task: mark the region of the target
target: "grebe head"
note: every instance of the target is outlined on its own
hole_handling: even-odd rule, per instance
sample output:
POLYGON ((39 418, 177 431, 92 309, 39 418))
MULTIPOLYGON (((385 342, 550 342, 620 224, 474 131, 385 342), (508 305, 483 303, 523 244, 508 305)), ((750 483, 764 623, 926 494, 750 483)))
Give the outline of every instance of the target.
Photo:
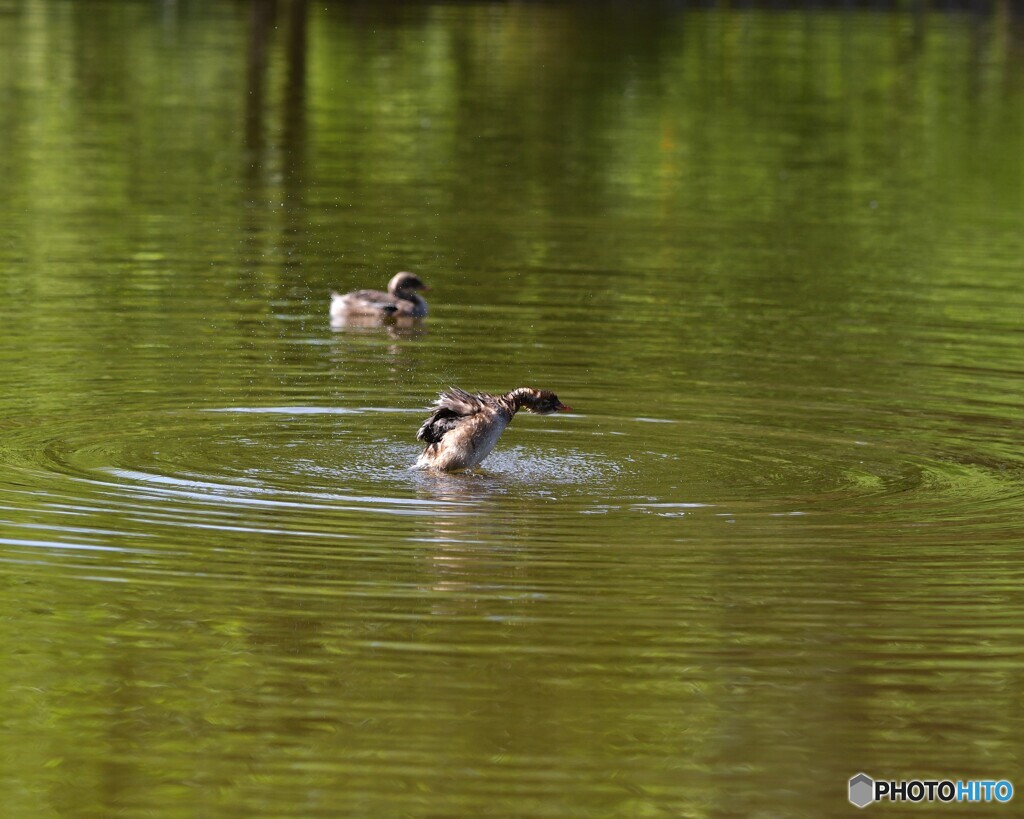
POLYGON ((388 285, 388 292, 395 297, 411 300, 415 297, 415 291, 419 290, 428 291, 429 289, 417 275, 409 272, 398 272, 390 281, 388 285))
POLYGON ((562 404, 555 393, 547 390, 537 390, 529 388, 521 388, 516 391, 518 403, 532 413, 539 414, 549 414, 555 412, 572 412, 572 407, 562 404))

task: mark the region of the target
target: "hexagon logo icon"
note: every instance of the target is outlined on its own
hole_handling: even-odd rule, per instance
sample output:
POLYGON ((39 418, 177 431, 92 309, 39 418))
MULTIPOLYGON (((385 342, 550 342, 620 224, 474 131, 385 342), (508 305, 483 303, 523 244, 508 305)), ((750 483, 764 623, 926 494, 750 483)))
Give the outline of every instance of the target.
POLYGON ((863 808, 870 804, 874 801, 874 783, 872 779, 864 773, 859 773, 849 779, 849 801, 858 808, 863 808))

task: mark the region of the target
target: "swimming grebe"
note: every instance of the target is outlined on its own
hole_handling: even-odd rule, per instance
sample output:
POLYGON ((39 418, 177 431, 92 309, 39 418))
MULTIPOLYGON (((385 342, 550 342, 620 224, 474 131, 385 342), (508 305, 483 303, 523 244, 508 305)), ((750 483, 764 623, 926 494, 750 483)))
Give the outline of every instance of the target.
POLYGON ((416 437, 427 444, 416 463, 416 468, 428 468, 443 471, 453 471, 477 466, 487 457, 518 410, 523 407, 533 413, 571 412, 571 407, 562 404, 553 392, 537 390, 529 387, 519 387, 504 395, 493 395, 485 393, 471 394, 457 388, 439 395, 430 417, 424 421, 416 437))
POLYGON ((416 274, 406 272, 398 272, 389 282, 387 292, 372 290, 361 290, 344 294, 332 293, 330 312, 332 320, 343 320, 346 316, 407 317, 422 317, 427 315, 427 304, 416 291, 429 289, 416 274))

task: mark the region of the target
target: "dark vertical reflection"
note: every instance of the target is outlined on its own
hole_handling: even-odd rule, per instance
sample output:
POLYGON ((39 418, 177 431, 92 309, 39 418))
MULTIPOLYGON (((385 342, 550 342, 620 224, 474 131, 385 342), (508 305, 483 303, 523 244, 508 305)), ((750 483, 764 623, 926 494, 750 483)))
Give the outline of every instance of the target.
POLYGON ((249 33, 248 40, 246 84, 247 96, 245 108, 245 142, 250 158, 250 171, 256 171, 262 163, 265 142, 264 117, 266 70, 268 59, 268 44, 277 8, 277 0, 252 0, 249 11, 249 33))
POLYGON ((277 0, 254 0, 249 7, 249 22, 247 43, 244 115, 245 119, 245 155, 242 173, 242 189, 246 206, 242 212, 243 230, 240 237, 241 263, 239 273, 231 282, 233 300, 240 300, 261 289, 261 261, 267 255, 267 240, 268 165, 273 141, 267 137, 268 122, 267 109, 267 78, 272 37, 278 9, 277 0))
POLYGON ((308 0, 290 0, 286 12, 286 38, 285 47, 286 77, 282 107, 282 169, 285 207, 285 235, 282 242, 285 249, 285 267, 296 267, 301 261, 298 251, 302 245, 305 193, 307 39, 308 0))
POLYGON ((307 30, 308 8, 307 0, 292 0, 288 5, 286 18, 287 34, 285 58, 287 69, 284 103, 283 139, 286 167, 296 171, 300 168, 305 135, 307 52, 307 30))
POLYGON ((306 132, 307 30, 308 0, 257 0, 249 7, 249 19, 245 113, 245 142, 247 151, 246 196, 249 203, 247 241, 248 266, 258 266, 271 255, 282 260, 282 268, 299 265, 304 204, 306 132), (268 78, 281 76, 278 67, 283 67, 283 85, 268 78))

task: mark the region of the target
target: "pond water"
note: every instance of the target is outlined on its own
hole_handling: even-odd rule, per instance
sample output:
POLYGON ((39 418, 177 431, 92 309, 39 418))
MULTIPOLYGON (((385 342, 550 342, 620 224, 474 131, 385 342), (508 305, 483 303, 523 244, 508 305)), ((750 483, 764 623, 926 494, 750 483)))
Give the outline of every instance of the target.
POLYGON ((1011 779, 1024 765, 1024 455, 1024 28, 1012 10, 730 9, 614 5, 0 0, 0 622, 0 707, 4 728, 0 773, 8 816, 315 816, 319 815, 822 816, 845 811, 849 776, 1011 779), (443 475, 411 470, 425 406, 448 385, 499 393, 524 384, 557 391, 573 414, 517 418, 479 473, 443 475), (397 270, 416 270, 430 285, 431 316, 412 327, 330 327, 328 292, 382 285, 397 270))

